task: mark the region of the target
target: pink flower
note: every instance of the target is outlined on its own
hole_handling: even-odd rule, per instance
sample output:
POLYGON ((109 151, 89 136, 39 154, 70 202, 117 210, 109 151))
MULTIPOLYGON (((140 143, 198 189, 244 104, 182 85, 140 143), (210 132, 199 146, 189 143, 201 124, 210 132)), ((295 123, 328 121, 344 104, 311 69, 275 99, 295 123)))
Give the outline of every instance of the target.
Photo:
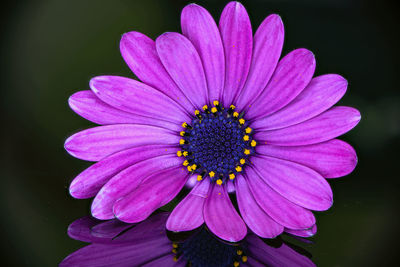
POLYGON ((75 178, 70 187, 70 194, 77 198, 94 198, 91 210, 94 217, 104 220, 114 218, 131 223, 142 221, 157 209, 171 201, 185 186, 192 187, 191 191, 174 209, 167 222, 167 228, 172 231, 189 231, 205 223, 216 236, 229 241, 238 241, 245 237, 248 227, 259 236, 272 239, 284 231, 303 236, 315 234, 315 218, 312 211, 328 210, 332 204, 332 191, 325 178, 335 178, 349 174, 356 167, 357 159, 354 149, 348 144, 335 138, 351 130, 360 121, 360 114, 355 108, 340 106, 332 107, 344 94, 347 88, 347 81, 339 75, 329 74, 313 78, 315 67, 315 56, 307 49, 296 49, 280 59, 284 36, 283 24, 279 15, 270 15, 262 23, 253 36, 250 20, 244 7, 239 2, 230 2, 222 12, 218 27, 209 13, 199 5, 191 4, 183 8, 181 20, 183 34, 170 32, 162 34, 154 41, 139 32, 130 32, 123 35, 120 46, 122 55, 130 68, 141 81, 115 76, 99 76, 90 80, 91 91, 80 91, 71 96, 69 103, 72 109, 82 117, 101 125, 75 134, 66 140, 65 147, 72 156, 85 160, 97 162, 75 178), (230 200, 229 193, 236 194, 238 211, 230 200))

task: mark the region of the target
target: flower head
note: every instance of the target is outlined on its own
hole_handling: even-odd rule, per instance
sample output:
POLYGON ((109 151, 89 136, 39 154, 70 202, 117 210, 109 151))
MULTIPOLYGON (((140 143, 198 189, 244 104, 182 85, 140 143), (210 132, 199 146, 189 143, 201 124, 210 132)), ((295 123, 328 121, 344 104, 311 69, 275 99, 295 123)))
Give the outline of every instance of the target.
POLYGON ((77 198, 93 198, 92 215, 99 219, 111 219, 115 217, 122 221, 131 223, 143 221, 155 210, 171 201, 186 186, 193 189, 177 206, 167 220, 167 228, 172 231, 185 231, 194 229, 205 223, 212 232, 222 239, 236 241, 243 239, 247 232, 246 224, 256 235, 271 239, 284 231, 300 235, 311 235, 315 233, 315 219, 311 210, 322 211, 332 206, 332 191, 325 178, 336 178, 350 173, 356 167, 357 159, 354 149, 346 143, 335 138, 352 129, 361 120, 357 109, 342 106, 332 107, 344 94, 347 88, 347 81, 339 75, 331 74, 314 77, 315 57, 308 49, 296 49, 280 59, 284 36, 283 24, 279 15, 270 15, 261 24, 253 36, 251 24, 245 8, 239 2, 230 2, 223 11, 218 26, 208 12, 198 5, 190 4, 183 9, 181 19, 183 34, 171 32, 162 34, 154 41, 139 32, 130 32, 123 35, 120 47, 123 58, 140 81, 117 76, 99 76, 90 80, 91 91, 81 91, 71 96, 69 103, 72 109, 83 117, 101 125, 78 133, 67 139, 65 147, 70 154, 80 159, 97 162, 75 178, 70 187, 70 194, 77 198), (235 193, 238 206, 238 212, 228 194, 235 193))

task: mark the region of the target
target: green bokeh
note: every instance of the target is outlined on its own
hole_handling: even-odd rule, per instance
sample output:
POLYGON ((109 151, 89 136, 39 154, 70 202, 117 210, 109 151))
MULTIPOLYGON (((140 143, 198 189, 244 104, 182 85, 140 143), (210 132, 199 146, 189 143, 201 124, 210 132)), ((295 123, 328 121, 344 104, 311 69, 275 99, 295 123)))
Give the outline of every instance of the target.
MULTIPOLYGON (((67 188, 72 178, 90 164, 72 158, 63 150, 63 141, 72 133, 93 125, 72 112, 67 105, 68 96, 79 90, 88 89, 88 81, 92 76, 104 74, 132 75, 119 54, 119 40, 122 33, 133 30, 143 32, 153 38, 166 31, 180 31, 179 14, 184 5, 193 1, 156 0, 136 1, 55 1, 17 1, 5 6, 2 11, 1 70, 2 144, 2 185, 0 189, 0 205, 3 216, 0 223, 7 249, 6 266, 55 266, 63 257, 83 245, 67 237, 66 230, 69 223, 89 212, 90 200, 75 200, 68 195, 67 188)), ((284 53, 299 47, 305 47, 313 51, 317 60, 316 74, 339 73, 349 80, 348 92, 339 104, 354 106, 361 111, 362 121, 355 129, 342 138, 352 144, 358 152, 359 164, 355 171, 347 177, 330 181, 334 192, 334 206, 329 211, 317 214, 319 231, 314 240, 316 244, 306 246, 319 266, 384 266, 394 259, 398 232, 396 207, 398 198, 398 169, 400 98, 398 83, 399 41, 397 37, 399 18, 390 2, 330 0, 323 1, 311 0, 259 1, 243 1, 250 15, 254 31, 264 17, 271 13, 279 13, 284 21, 286 34, 284 53)), ((217 19, 226 1, 196 1, 208 9, 217 19)))

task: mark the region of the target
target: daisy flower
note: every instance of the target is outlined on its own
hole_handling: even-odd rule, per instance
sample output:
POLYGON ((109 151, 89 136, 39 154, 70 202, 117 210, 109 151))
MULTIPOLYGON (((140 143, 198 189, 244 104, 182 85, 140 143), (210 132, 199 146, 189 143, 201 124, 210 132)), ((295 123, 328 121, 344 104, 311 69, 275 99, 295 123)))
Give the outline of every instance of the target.
POLYGON ((201 228, 194 232, 176 235, 166 232, 165 225, 169 214, 164 212, 154 215, 137 225, 125 224, 117 220, 99 221, 89 217, 84 217, 73 222, 68 229, 68 233, 71 238, 81 241, 90 243, 90 244, 70 254, 60 263, 59 267, 76 266, 94 267, 99 266, 158 266, 168 267, 187 266, 198 267, 205 266, 212 267, 251 266, 255 267, 262 266, 278 267, 285 266, 297 266, 312 267, 317 266, 307 257, 308 253, 301 248, 280 239, 274 241, 274 246, 269 245, 253 234, 248 235, 241 243, 229 243, 220 241, 205 228, 201 228))
POLYGON ((174 32, 164 33, 154 41, 141 33, 131 32, 123 34, 120 45, 121 54, 132 71, 142 81, 116 76, 98 76, 90 81, 90 90, 77 92, 69 98, 69 106, 81 116, 100 125, 74 134, 65 141, 65 148, 72 156, 84 160, 97 162, 77 176, 70 185, 70 194, 76 198, 94 198, 91 208, 92 216, 104 220, 115 218, 125 222, 134 223, 144 220, 155 210, 168 203, 185 187, 192 188, 189 194, 175 207, 167 222, 167 228, 172 231, 188 231, 205 224, 218 237, 233 242, 244 238, 249 228, 262 238, 274 238, 284 231, 303 236, 315 234, 316 221, 312 211, 325 211, 332 205, 332 192, 326 178, 335 178, 349 174, 356 167, 357 159, 354 149, 348 144, 335 138, 351 130, 360 121, 360 113, 354 108, 341 106, 331 107, 344 95, 348 82, 338 74, 329 74, 313 78, 316 63, 313 53, 306 49, 296 49, 280 59, 284 36, 283 24, 279 15, 270 15, 260 25, 254 35, 248 15, 243 5, 237 2, 230 2, 224 9, 217 25, 206 9, 192 3, 183 9, 181 17, 182 34, 174 32), (237 200, 237 209, 230 198, 237 200))

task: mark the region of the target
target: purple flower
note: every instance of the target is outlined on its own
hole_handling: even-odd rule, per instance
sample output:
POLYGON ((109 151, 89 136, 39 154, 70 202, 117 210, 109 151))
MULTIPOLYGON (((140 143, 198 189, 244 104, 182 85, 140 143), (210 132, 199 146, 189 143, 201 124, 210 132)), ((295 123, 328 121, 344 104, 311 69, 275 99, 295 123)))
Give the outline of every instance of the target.
POLYGON ((293 245, 280 239, 276 239, 272 247, 253 234, 249 234, 242 242, 233 244, 220 241, 211 234, 204 227, 192 233, 186 233, 182 235, 166 234, 165 225, 169 213, 159 213, 136 225, 120 223, 117 219, 104 222, 96 220, 90 217, 85 217, 77 220, 70 225, 68 231, 70 237, 91 244, 76 251, 69 255, 60 263, 59 267, 76 266, 94 267, 99 266, 147 266, 161 266, 165 267, 180 266, 207 267, 250 266, 256 267, 261 266, 279 267, 284 266, 297 266, 312 267, 316 265, 309 259, 306 251, 302 254, 297 251, 304 251, 299 247, 293 250, 293 245))
POLYGON ((344 95, 348 83, 341 75, 329 74, 313 78, 315 63, 314 55, 306 49, 296 49, 279 60, 283 44, 284 32, 282 21, 278 15, 270 15, 262 23, 253 36, 250 20, 244 7, 239 2, 230 2, 223 10, 218 27, 208 12, 198 5, 190 4, 183 9, 181 19, 183 34, 171 32, 162 34, 154 41, 139 32, 130 32, 123 35, 120 46, 122 55, 130 68, 142 82, 118 76, 99 76, 90 80, 91 91, 80 91, 70 97, 69 104, 74 111, 86 119, 101 125, 75 134, 66 140, 65 148, 73 156, 84 160, 97 162, 75 178, 70 187, 70 194, 76 198, 94 198, 91 209, 93 217, 104 220, 116 217, 123 222, 135 223, 146 219, 152 212, 171 201, 186 185, 192 191, 175 207, 167 222, 167 228, 172 231, 188 231, 205 224, 216 236, 229 241, 238 241, 246 237, 247 227, 262 238, 273 238, 285 231, 302 236, 314 235, 316 221, 312 211, 328 210, 332 204, 332 191, 325 178, 335 178, 349 174, 355 168, 357 161, 356 153, 350 145, 335 138, 351 130, 360 121, 360 113, 354 108, 341 106, 331 107, 344 95), (228 193, 235 193, 239 212, 232 203, 228 193))

